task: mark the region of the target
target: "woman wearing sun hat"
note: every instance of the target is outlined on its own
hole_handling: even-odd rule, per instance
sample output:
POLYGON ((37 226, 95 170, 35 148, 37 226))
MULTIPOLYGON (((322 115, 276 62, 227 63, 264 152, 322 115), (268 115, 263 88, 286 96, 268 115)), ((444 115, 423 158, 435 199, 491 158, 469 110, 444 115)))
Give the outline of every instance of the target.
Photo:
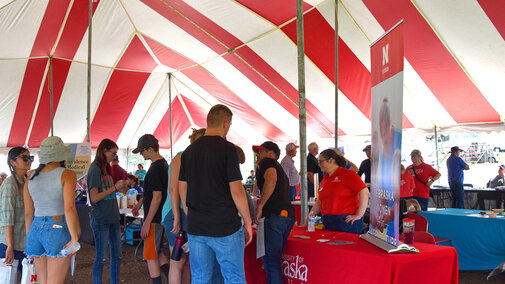
POLYGON ((13 147, 8 153, 7 163, 12 175, 5 179, 0 188, 0 258, 5 258, 5 263, 12 263, 14 259, 18 259, 18 269, 21 273, 21 263, 24 257, 24 253, 26 240, 25 222, 23 194, 23 188, 27 171, 30 169, 34 157, 30 155, 30 152, 25 147, 13 147))
POLYGON ((39 283, 63 283, 68 272, 71 257, 65 257, 60 253, 63 248, 79 240, 80 227, 75 205, 76 173, 65 168, 65 162, 71 151, 69 147, 65 146, 60 138, 55 136, 50 136, 42 142, 38 153, 40 165, 35 171, 31 171, 28 175, 28 179, 24 187, 25 223, 27 234, 27 240, 25 252, 29 257, 33 257, 39 283))

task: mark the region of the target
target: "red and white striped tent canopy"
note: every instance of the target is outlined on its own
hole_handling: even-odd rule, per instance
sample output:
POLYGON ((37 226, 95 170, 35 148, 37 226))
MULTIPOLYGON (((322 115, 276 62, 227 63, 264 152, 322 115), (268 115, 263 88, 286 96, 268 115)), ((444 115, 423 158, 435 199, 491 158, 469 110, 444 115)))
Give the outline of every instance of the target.
MULTIPOLYGON (((121 148, 133 148, 141 134, 152 133, 158 137, 163 148, 169 148, 169 81, 172 92, 173 141, 185 140, 190 127, 205 127, 206 114, 212 105, 221 103, 229 106, 235 114, 229 139, 238 144, 260 143, 265 140, 292 141, 299 140, 295 0, 93 0, 91 99, 91 140, 95 148, 102 138, 114 139, 121 148)), ((405 43, 404 128, 425 128, 482 123, 501 123, 505 112, 505 0, 340 0, 338 4, 339 40, 339 135, 370 134, 371 122, 370 43, 403 18, 405 43)), ((66 142, 83 142, 86 138, 88 25, 88 0, 0 0, 0 147, 23 145, 37 147, 50 132, 50 57, 52 57, 54 132, 66 142)), ((334 63, 335 0, 306 0, 304 4, 307 116, 307 140, 335 137, 334 63)))

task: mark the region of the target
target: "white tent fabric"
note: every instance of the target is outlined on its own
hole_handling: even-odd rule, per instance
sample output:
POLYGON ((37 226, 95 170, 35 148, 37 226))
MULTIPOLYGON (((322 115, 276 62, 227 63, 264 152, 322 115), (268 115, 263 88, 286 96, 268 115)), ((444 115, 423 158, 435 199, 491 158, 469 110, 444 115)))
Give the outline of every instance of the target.
MULTIPOLYGON (((266 140, 285 142, 299 140, 296 43, 295 1, 269 0, 93 0, 93 13, 91 97, 91 140, 94 147, 104 138, 115 140, 121 148, 133 148, 141 134, 152 133, 159 138, 162 147, 170 148, 168 78, 171 73, 173 135, 175 144, 193 127, 205 127, 205 115, 212 105, 219 103, 227 104, 235 114, 229 139, 238 144, 260 143, 266 140)), ((501 130, 505 108, 505 1, 471 0, 448 1, 426 0, 407 1, 341 0, 338 4, 339 36, 339 135, 368 135, 371 127, 370 60, 369 44, 403 17, 405 29, 404 129, 431 129, 434 125, 453 128, 459 125, 478 130, 486 123, 501 130)), ((67 142, 83 142, 86 138, 88 19, 88 1, 73 0, 0 1, 0 122, 0 147, 23 145, 37 147, 50 132, 49 56, 53 67, 54 133, 67 142)), ((311 141, 335 136, 334 59, 335 0, 311 0, 304 2, 306 54, 307 139, 311 141)))

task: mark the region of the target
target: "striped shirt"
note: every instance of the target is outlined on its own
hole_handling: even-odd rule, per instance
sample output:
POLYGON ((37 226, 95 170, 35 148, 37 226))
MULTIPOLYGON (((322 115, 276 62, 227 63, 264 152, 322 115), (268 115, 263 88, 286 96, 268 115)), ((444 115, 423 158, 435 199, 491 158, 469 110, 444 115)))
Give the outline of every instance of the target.
POLYGON ((296 168, 294 164, 294 160, 290 156, 286 155, 282 160, 281 163, 280 163, 285 172, 288 177, 289 181, 289 186, 296 186, 300 185, 300 177, 296 168))
POLYGON ((0 187, 0 243, 7 244, 4 227, 13 226, 14 238, 14 250, 24 251, 26 242, 25 222, 23 194, 22 189, 24 185, 24 180, 20 181, 19 188, 14 175, 11 175, 4 181, 0 187))

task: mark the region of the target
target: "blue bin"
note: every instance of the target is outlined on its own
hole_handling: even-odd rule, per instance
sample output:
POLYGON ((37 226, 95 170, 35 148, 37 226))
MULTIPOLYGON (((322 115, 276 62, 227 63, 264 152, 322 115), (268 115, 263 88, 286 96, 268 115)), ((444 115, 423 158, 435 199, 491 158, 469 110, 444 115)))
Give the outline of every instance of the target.
POLYGON ((140 234, 141 230, 141 226, 134 225, 130 225, 126 227, 126 240, 128 240, 126 243, 130 245, 137 245, 139 242, 139 240, 132 241, 132 239, 139 239, 141 238, 140 234))

